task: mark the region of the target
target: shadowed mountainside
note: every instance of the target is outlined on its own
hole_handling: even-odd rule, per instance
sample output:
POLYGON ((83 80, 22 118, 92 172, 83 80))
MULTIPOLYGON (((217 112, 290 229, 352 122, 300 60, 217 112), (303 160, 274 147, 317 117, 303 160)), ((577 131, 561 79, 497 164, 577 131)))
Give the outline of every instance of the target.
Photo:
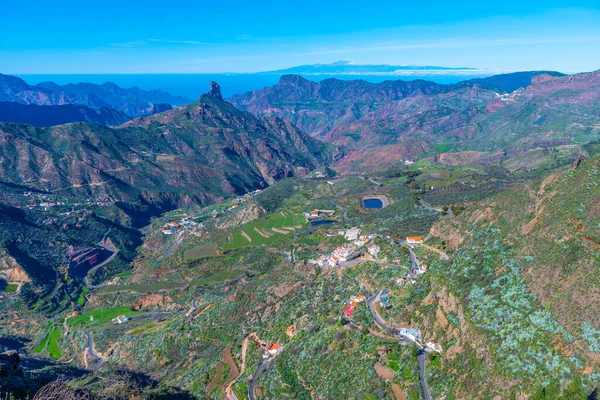
POLYGON ((132 117, 144 115, 150 115, 170 109, 171 107, 188 103, 189 99, 156 90, 145 91, 136 87, 128 88, 122 88, 113 83, 108 82, 100 85, 88 83, 67 84, 62 86, 51 82, 43 82, 36 85, 30 85, 18 77, 0 74, 0 101, 16 102, 21 104, 50 105, 78 104, 91 108, 113 108, 132 117))
POLYGON ((0 121, 18 123, 28 124, 40 127, 45 127, 52 126, 74 122, 85 122, 107 126, 120 125, 132 118, 121 112, 106 107, 95 109, 80 105, 70 104, 55 106, 41 106, 33 104, 26 105, 13 102, 0 102, 0 121))
POLYGON ((331 153, 328 147, 312 139, 288 122, 275 118, 260 118, 239 110, 214 96, 204 94, 199 100, 189 105, 162 113, 152 117, 135 119, 116 129, 83 123, 77 123, 47 128, 36 128, 26 125, 0 124, 0 156, 3 161, 0 166, 4 181, 38 190, 121 201, 134 201, 142 197, 151 203, 180 205, 198 203, 206 204, 231 194, 241 194, 267 185, 285 177, 303 174, 328 161, 331 153))

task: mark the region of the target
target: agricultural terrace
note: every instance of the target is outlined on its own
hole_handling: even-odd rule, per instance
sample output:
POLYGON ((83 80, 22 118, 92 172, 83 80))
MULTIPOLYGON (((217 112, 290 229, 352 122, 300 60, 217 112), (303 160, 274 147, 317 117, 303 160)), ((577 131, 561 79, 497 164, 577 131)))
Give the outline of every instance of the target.
POLYGON ((141 312, 133 311, 127 306, 119 306, 121 307, 103 308, 99 308, 83 313, 76 317, 71 318, 67 321, 69 326, 75 326, 82 325, 86 326, 92 323, 95 324, 104 324, 121 315, 130 316, 138 314, 141 312), (89 318, 93 316, 93 320, 89 318))
POLYGON ((229 242, 222 247, 225 249, 233 249, 252 245, 253 246, 269 245, 301 228, 308 223, 304 216, 287 211, 281 211, 270 214, 263 218, 251 222, 243 226, 229 236, 229 242))

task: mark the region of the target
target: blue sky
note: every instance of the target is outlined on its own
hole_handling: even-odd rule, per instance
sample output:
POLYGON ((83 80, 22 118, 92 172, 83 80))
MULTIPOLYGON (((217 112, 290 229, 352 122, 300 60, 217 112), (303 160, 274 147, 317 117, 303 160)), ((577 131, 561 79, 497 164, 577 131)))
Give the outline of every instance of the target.
POLYGON ((547 69, 576 72, 600 69, 600 1, 514 1, 394 1, 387 2, 305 0, 301 2, 256 0, 206 1, 105 0, 101 2, 62 0, 0 0, 0 73, 180 73, 252 72, 278 69, 304 64, 327 63, 345 59, 361 64, 466 66, 496 71, 547 69))

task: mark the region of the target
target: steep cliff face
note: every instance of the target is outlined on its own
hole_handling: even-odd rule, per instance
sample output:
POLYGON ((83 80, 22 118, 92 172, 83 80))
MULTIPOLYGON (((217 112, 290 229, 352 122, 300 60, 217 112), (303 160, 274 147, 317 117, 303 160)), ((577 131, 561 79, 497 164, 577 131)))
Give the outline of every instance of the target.
POLYGON ((18 264, 14 258, 9 255, 5 250, 0 253, 0 277, 7 281, 12 282, 21 282, 25 283, 31 281, 31 279, 25 270, 18 264))
POLYGON ((65 125, 42 129, 24 125, 0 124, 0 171, 6 182, 45 191, 52 191, 118 201, 135 201, 141 198, 153 204, 187 205, 197 203, 206 204, 228 195, 265 187, 277 180, 290 176, 302 175, 331 159, 331 148, 309 137, 290 123, 276 118, 259 118, 241 111, 221 100, 217 86, 212 95, 203 95, 197 102, 150 117, 135 119, 115 129, 81 123, 65 125))

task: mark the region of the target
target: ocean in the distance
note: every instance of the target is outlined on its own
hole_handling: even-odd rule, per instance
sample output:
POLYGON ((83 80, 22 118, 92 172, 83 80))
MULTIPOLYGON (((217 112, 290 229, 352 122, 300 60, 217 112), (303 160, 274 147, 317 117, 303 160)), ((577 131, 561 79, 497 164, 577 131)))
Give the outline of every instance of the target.
MULTIPOLYGON (((70 83, 86 82, 100 84, 106 82, 112 82, 121 87, 128 88, 136 86, 144 90, 160 90, 168 92, 174 95, 184 96, 190 99, 194 99, 207 92, 213 80, 219 83, 224 97, 227 98, 233 95, 263 88, 277 83, 282 74, 276 73, 255 73, 251 74, 76 74, 30 74, 16 75, 33 85, 41 82, 50 81, 62 85, 70 83)), ((473 78, 488 75, 437 75, 433 74, 429 75, 425 74, 420 76, 415 76, 347 75, 315 75, 305 76, 308 80, 319 81, 332 77, 345 80, 356 79, 361 79, 375 83, 387 80, 409 80, 422 79, 445 84, 450 84, 473 78)))

